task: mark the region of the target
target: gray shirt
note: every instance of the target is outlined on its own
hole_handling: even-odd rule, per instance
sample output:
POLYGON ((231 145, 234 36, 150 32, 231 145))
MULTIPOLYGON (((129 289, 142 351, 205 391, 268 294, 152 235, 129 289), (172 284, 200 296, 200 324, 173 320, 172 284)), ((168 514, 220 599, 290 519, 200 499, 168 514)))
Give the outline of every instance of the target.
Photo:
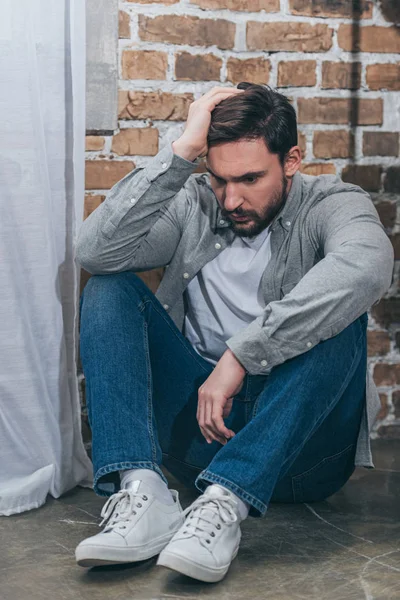
MULTIPOLYGON (((225 342, 250 374, 268 374, 272 368, 310 349, 320 342, 336 335, 378 301, 391 285, 394 260, 393 248, 369 195, 357 186, 345 183, 335 176, 325 175, 313 177, 296 173, 286 203, 270 224, 271 259, 265 269, 261 281, 265 304, 263 313, 225 342)), ((144 167, 136 168, 113 187, 104 201, 82 224, 77 241, 76 256, 80 264, 91 274, 105 274, 131 270, 137 272, 163 266, 167 267, 156 295, 177 326, 182 332, 185 315, 183 296, 187 286, 205 264, 213 259, 237 237, 228 221, 223 219, 220 208, 211 187, 208 173, 193 174, 199 160, 191 162, 173 153, 172 147, 167 145, 144 167)), ((366 399, 356 450, 356 466, 373 467, 369 433, 380 407, 379 395, 371 375, 367 369, 366 399)))

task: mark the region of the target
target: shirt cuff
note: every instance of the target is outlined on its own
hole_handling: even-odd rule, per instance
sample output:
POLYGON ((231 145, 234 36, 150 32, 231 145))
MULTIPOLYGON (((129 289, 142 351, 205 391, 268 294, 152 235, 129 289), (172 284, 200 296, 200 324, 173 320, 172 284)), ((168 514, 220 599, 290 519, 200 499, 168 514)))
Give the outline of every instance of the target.
POLYGON ((145 167, 144 172, 147 181, 151 183, 157 180, 157 184, 161 185, 173 191, 179 191, 200 162, 200 158, 195 159, 195 161, 190 161, 174 153, 171 144, 167 144, 163 149, 162 148, 150 163, 145 167))
POLYGON ((269 373, 273 367, 285 361, 276 342, 268 338, 261 325, 261 319, 256 319, 244 329, 240 331, 225 342, 249 374, 254 375, 265 375, 269 373))

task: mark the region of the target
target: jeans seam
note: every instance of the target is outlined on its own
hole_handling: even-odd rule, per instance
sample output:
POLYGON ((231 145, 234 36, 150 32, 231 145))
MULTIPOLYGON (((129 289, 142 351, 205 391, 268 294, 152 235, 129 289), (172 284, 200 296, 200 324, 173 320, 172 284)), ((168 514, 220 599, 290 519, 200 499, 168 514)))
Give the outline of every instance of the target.
POLYGON ((97 495, 104 496, 108 496, 113 494, 102 490, 98 489, 98 482, 101 477, 110 473, 122 470, 131 469, 145 469, 149 468, 157 472, 168 485, 168 483, 161 469, 158 464, 151 461, 120 461, 122 462, 112 463, 99 468, 94 476, 93 487, 97 495))
POLYGON ((147 330, 148 328, 146 320, 144 318, 143 325, 143 329, 145 350, 147 367, 147 427, 149 436, 151 443, 151 449, 153 461, 157 464, 157 455, 155 438, 152 423, 153 412, 152 401, 152 382, 151 363, 149 354, 148 339, 148 335, 147 330))
POLYGON ((255 508, 263 515, 267 512, 268 506, 258 499, 244 490, 239 486, 235 483, 225 478, 211 472, 205 469, 196 479, 195 484, 198 490, 202 492, 203 491, 197 482, 199 479, 203 479, 212 483, 219 483, 227 487, 233 492, 237 491, 242 497, 241 499, 251 504, 255 508))
POLYGON ((198 467, 189 463, 185 461, 183 461, 168 453, 164 452, 163 451, 163 456, 170 458, 175 461, 183 465, 196 470, 200 473, 204 468, 205 467, 198 467))
POLYGON ((317 464, 305 471, 296 475, 292 476, 292 479, 299 480, 311 472, 318 467, 325 463, 333 460, 337 457, 343 454, 348 451, 348 450, 354 446, 354 443, 350 443, 347 447, 336 453, 327 457, 322 458, 317 464))
MULTIPOLYGON (((351 373, 351 368, 348 370, 348 375, 344 381, 338 393, 335 398, 335 403, 332 401, 330 405, 324 412, 316 422, 313 426, 314 431, 315 430, 315 426, 320 424, 325 418, 327 413, 334 409, 329 407, 332 407, 333 402, 335 406, 342 393, 347 386, 349 382, 349 373, 351 373)), ((281 471, 284 466, 297 451, 298 453, 298 449, 295 449, 289 457, 288 456, 282 464, 281 471)), ((304 446, 312 434, 312 432, 303 442, 302 447, 301 445, 300 450, 304 446)), ((356 358, 360 353, 356 351, 351 367, 354 367, 353 366, 356 358)), ((360 339, 363 335, 363 332, 359 337, 355 346, 358 351, 358 346, 360 339)))
MULTIPOLYGON (((176 332, 175 327, 172 327, 168 319, 165 318, 165 316, 170 316, 166 312, 164 308, 162 312, 159 311, 158 307, 153 303, 151 298, 148 298, 142 302, 145 304, 150 304, 155 311, 163 318, 165 322, 174 334, 180 343, 185 349, 194 359, 199 366, 204 370, 204 372, 208 373, 207 368, 198 360, 197 355, 193 348, 193 353, 187 346, 176 332)), ((214 366, 211 364, 210 362, 210 366, 214 366)))

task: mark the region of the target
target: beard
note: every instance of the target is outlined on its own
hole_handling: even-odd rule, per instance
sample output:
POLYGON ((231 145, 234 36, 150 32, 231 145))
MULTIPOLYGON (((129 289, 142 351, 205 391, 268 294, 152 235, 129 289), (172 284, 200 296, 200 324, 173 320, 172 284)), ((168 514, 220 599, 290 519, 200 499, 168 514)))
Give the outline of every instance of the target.
POLYGON ((229 214, 225 212, 224 216, 228 217, 230 221, 232 230, 238 235, 242 237, 253 237, 259 234, 266 229, 275 217, 281 210, 284 206, 286 202, 288 194, 287 192, 288 180, 283 174, 281 184, 281 189, 276 191, 272 199, 272 205, 267 207, 266 211, 262 216, 255 214, 243 213, 235 211, 235 216, 248 216, 251 220, 250 224, 246 222, 241 223, 229 218, 229 214))

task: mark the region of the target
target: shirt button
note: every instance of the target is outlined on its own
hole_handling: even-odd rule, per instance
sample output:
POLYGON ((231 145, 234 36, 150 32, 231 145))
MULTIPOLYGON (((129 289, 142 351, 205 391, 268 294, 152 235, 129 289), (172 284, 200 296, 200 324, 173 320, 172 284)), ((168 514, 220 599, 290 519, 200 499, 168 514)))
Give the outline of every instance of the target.
POLYGON ((266 366, 268 364, 267 360, 262 360, 261 363, 262 366, 266 366))
POLYGON ((220 243, 216 243, 215 246, 216 249, 221 249, 221 244, 220 243))
POLYGON ((184 278, 187 279, 189 278, 189 273, 185 272, 183 275, 184 278))
POLYGON ((307 342, 307 347, 310 347, 308 348, 312 347, 312 343, 311 342, 307 342))
POLYGON ((291 222, 290 221, 286 221, 286 225, 289 226, 291 225, 291 222))
POLYGON ((164 304, 163 307, 166 311, 167 310, 169 309, 169 305, 168 304, 164 304))
POLYGON ((161 165, 163 169, 167 168, 167 163, 163 162, 165 163, 161 163, 163 164, 161 165))
POLYGON ((134 198, 131 198, 130 202, 132 203, 130 204, 134 204, 138 201, 134 198))
POLYGON ((222 225, 225 224, 225 220, 222 219, 218 222, 222 225))

